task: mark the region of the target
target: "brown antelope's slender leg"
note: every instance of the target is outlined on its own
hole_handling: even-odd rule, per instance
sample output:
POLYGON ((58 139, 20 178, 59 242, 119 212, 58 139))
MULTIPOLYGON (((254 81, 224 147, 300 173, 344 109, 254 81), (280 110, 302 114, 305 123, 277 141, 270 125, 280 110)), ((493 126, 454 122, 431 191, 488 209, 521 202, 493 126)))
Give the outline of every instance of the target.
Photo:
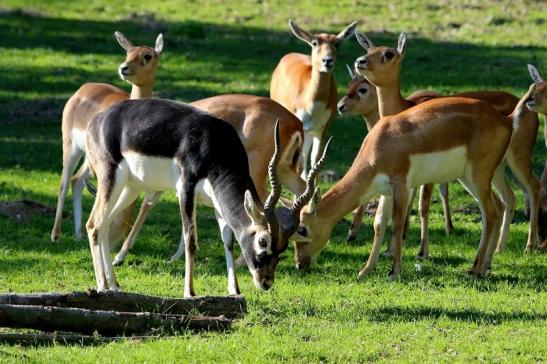
POLYGON ((195 256, 197 249, 197 234, 195 220, 195 184, 187 179, 183 170, 182 176, 177 185, 177 193, 179 200, 180 210, 182 219, 185 242, 185 265, 184 288, 184 297, 192 297, 196 295, 193 284, 193 274, 194 270, 195 256))
POLYGON ((393 193, 393 238, 394 242, 393 261, 392 271, 389 274, 389 278, 392 280, 396 279, 401 270, 402 258, 402 248, 404 229, 411 191, 403 184, 397 184, 392 187, 393 193))
POLYGON ((51 235, 51 241, 55 241, 59 239, 61 232, 62 216, 70 179, 77 163, 82 157, 84 153, 81 149, 70 147, 63 148, 63 167, 56 211, 54 227, 53 227, 51 235))
POLYGON ((365 205, 360 205, 358 208, 353 211, 353 218, 348 234, 346 241, 350 242, 356 239, 357 235, 358 232, 362 224, 362 220, 365 208, 365 205))
MULTIPOLYGON (((486 259, 481 269, 481 273, 484 277, 487 271, 491 268, 494 250, 495 250, 500 237, 503 218, 498 218, 497 222, 497 226, 495 228, 488 246, 488 249, 486 259)), ((492 197, 494 201, 496 208, 498 216, 503 216, 506 209, 505 205, 495 193, 492 193, 492 197)))
MULTIPOLYGON (((410 195, 408 199, 408 205, 406 215, 404 228, 403 233, 403 244, 405 243, 408 236, 409 229, 410 225, 409 219, 411 214, 413 204, 416 194, 416 189, 411 189, 410 195)), ((393 255, 395 240, 392 233, 392 237, 388 246, 388 247, 384 253, 384 256, 389 257, 393 255)), ((390 222, 388 221, 385 223, 387 224, 390 222)))
POLYGON ((122 247, 116 256, 113 262, 113 265, 119 265, 124 262, 125 257, 128 253, 133 247, 137 236, 139 234, 143 224, 147 217, 150 211, 157 201, 161 195, 161 192, 155 192, 153 193, 147 193, 142 203, 137 217, 129 234, 124 242, 122 247))
POLYGON ((73 176, 71 180, 72 194, 73 206, 74 222, 75 234, 76 240, 80 240, 82 236, 82 196, 83 190, 85 186, 85 181, 88 177, 90 172, 87 164, 87 160, 84 161, 77 173, 73 176))
POLYGON ((515 153, 509 153, 507 157, 507 161, 512 171, 515 176, 523 186, 530 202, 530 221, 528 238, 525 251, 529 252, 536 248, 539 240, 538 233, 539 194, 540 188, 539 180, 533 175, 530 157, 515 155, 515 153))
POLYGON ((427 184, 420 187, 420 191, 419 208, 421 223, 421 247, 417 258, 423 259, 427 259, 429 252, 429 230, 428 224, 431 199, 432 194, 433 190, 433 184, 427 184))
POLYGON ((445 231, 447 236, 451 234, 453 230, 453 225, 451 217, 451 212, 449 204, 449 194, 448 185, 449 184, 445 183, 443 184, 439 184, 439 190, 443 207, 445 222, 445 231))
POLYGON ((497 245, 496 252, 502 252, 506 247, 511 222, 514 215, 516 201, 514 193, 507 180, 505 174, 505 163, 502 163, 495 172, 492 182, 493 185, 500 195, 503 203, 503 220, 501 225, 501 229, 497 245))
POLYGON ((374 226, 374 240, 372 245, 372 249, 367 262, 358 274, 358 278, 361 278, 374 270, 377 264, 379 258, 381 247, 384 237, 387 224, 391 219, 392 209, 393 204, 391 196, 385 196, 381 195, 375 217, 374 226))

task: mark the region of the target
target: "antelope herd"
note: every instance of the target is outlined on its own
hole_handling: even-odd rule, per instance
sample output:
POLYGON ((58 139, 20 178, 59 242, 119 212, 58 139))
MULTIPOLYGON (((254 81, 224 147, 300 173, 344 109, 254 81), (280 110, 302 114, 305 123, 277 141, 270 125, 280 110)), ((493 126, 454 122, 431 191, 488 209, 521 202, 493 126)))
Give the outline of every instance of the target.
POLYGON ((394 280, 400 273, 403 242, 409 225, 408 217, 416 190, 420 187, 421 248, 418 256, 424 260, 429 254, 428 219, 433 183, 440 184, 447 236, 453 230, 447 183, 458 180, 477 202, 483 223, 477 254, 468 274, 483 278, 491 267, 494 251, 502 252, 506 245, 515 207, 515 196, 504 172, 508 165, 524 190, 529 208, 529 229, 525 252, 547 249, 545 230, 547 211, 547 163, 540 183, 532 172, 532 155, 539 124, 538 113, 547 114, 547 84, 532 64, 527 66, 533 82, 522 99, 503 91, 473 91, 447 96, 423 89, 405 98, 401 97, 399 71, 407 49, 406 35, 401 33, 397 47, 375 46, 368 36, 357 31, 355 21, 337 34, 311 34, 291 20, 289 24, 294 35, 311 46, 311 55, 291 53, 282 57, 272 74, 269 98, 242 94, 221 95, 188 103, 151 98, 163 45, 163 35, 157 37, 155 47, 135 46, 121 33, 115 32, 116 39, 128 54, 119 68, 119 76, 132 85, 131 95, 109 84, 86 83, 67 101, 62 116, 63 164, 52 241, 59 240, 64 206, 69 184, 72 188, 75 236, 81 240, 82 194, 86 184, 96 198, 86 226, 98 290, 119 290, 113 266, 121 264, 134 244, 147 215, 163 191, 176 190, 182 221, 182 233, 178 249, 171 259, 185 258, 184 296, 194 296, 193 274, 197 247, 196 203, 213 207, 225 249, 229 294, 239 294, 233 250, 234 236, 242 251, 241 264, 249 268, 255 285, 265 291, 273 285, 277 263, 292 239, 297 269, 308 267, 325 247, 336 223, 354 210, 348 241, 356 238, 366 203, 377 195, 381 195, 373 225, 374 235, 370 256, 358 275, 360 279, 376 268, 388 223, 393 219, 393 236, 387 252, 394 261, 389 277, 394 280), (342 115, 363 115, 368 132, 346 174, 323 196, 316 185, 330 142, 325 139, 336 112, 342 115), (354 67, 347 66, 351 80, 343 97, 337 102, 337 89, 333 74, 339 45, 355 36, 366 53, 355 60, 354 67), (146 193, 136 220, 132 220, 137 200, 142 192, 146 193), (125 238, 121 249, 112 261, 111 245, 125 238), (294 195, 293 201, 281 198, 282 185, 294 195), (91 173, 97 177, 96 191, 88 180, 91 173), (72 174, 83 156, 83 161, 76 175, 72 174))

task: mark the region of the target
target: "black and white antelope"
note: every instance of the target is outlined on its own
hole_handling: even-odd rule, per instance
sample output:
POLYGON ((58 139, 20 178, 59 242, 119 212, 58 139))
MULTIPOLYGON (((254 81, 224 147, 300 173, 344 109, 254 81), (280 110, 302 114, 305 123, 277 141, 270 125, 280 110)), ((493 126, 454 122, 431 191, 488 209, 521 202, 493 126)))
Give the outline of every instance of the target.
MULTIPOLYGON (((275 151, 269 166, 269 172, 272 189, 263 207, 249 173, 248 159, 241 141, 233 127, 212 115, 185 104, 173 101, 149 99, 145 100, 130 100, 117 104, 95 118, 88 128, 87 146, 89 162, 98 179, 97 196, 91 214, 86 226, 93 260, 98 290, 118 290, 110 255, 110 245, 108 240, 110 224, 116 216, 135 200, 142 191, 152 192, 176 189, 182 218, 185 243, 185 264, 184 297, 195 296, 193 284, 194 259, 197 248, 197 233, 195 223, 195 209, 198 190, 210 189, 215 210, 220 212, 240 244, 244 258, 252 274, 254 285, 265 291, 273 285, 276 267, 281 253, 287 248, 289 237, 298 229, 300 209, 313 197, 315 176, 324 158, 320 160, 310 173, 305 191, 290 208, 274 209, 281 193, 281 187, 277 180, 276 167, 280 157, 279 132, 277 126, 275 151)), ((225 245, 226 260, 228 271, 228 290, 230 294, 239 294, 233 261, 232 243, 225 245)))

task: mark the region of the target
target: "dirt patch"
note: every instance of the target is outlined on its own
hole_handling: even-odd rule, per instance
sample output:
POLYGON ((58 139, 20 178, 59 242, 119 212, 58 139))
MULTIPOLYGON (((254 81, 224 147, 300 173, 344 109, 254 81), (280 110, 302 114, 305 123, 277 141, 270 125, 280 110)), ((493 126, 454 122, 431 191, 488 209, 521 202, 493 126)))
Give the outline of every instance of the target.
POLYGON ((12 220, 20 223, 22 222, 26 222, 32 218, 36 214, 55 215, 55 209, 30 200, 22 199, 24 200, 12 201, 0 201, 0 215, 4 216, 12 220))

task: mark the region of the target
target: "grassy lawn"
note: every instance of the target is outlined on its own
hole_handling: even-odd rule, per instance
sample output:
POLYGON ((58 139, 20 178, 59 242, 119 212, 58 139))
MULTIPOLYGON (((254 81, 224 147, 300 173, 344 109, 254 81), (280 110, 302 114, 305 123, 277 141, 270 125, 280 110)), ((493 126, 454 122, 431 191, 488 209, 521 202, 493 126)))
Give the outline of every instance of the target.
MULTIPOLYGON (((223 93, 247 93, 268 95, 270 74, 283 54, 293 51, 308 52, 308 47, 288 33, 287 19, 292 18, 305 28, 337 32, 357 18, 359 30, 367 32, 376 43, 395 45, 398 31, 409 32, 401 83, 404 95, 424 87, 447 93, 481 89, 502 89, 521 96, 531 83, 525 64, 532 63, 547 77, 547 6, 545 2, 472 0, 453 5, 449 2, 409 0, 397 6, 384 1, 240 1, 119 1, 3 0, 0 4, 0 202, 28 198, 54 207, 61 169, 61 111, 66 100, 84 81, 107 82, 129 89, 115 74, 125 55, 111 34, 121 30, 136 44, 152 44, 158 32, 164 32, 165 46, 156 84, 156 96, 188 101, 223 93)), ((228 333, 207 333, 143 342, 122 342, 93 347, 55 345, 30 347, 0 345, 0 362, 27 360, 33 362, 210 362, 300 361, 304 362, 425 361, 539 362, 547 359, 547 255, 523 254, 527 233, 522 192, 518 192, 519 202, 506 252, 495 256, 491 277, 478 281, 466 279, 464 272, 472 263, 480 233, 480 216, 474 202, 457 184, 450 185, 455 232, 450 238, 444 235, 441 203, 432 204, 431 229, 431 259, 418 262, 419 224, 414 212, 409 238, 403 252, 403 273, 396 283, 386 279, 392 262, 383 257, 375 273, 360 283, 354 278, 370 251, 372 217, 368 216, 356 242, 345 243, 349 220, 337 224, 328 246, 310 272, 295 271, 291 248, 279 266, 274 287, 266 293, 255 290, 247 269, 238 271, 241 288, 248 301, 249 314, 228 333)), ((0 292, 81 291, 95 284, 88 243, 73 239, 71 217, 65 218, 62 241, 53 245, 49 238, 54 216, 38 214, 20 224, 0 215, 0 292)), ((183 263, 168 264, 166 260, 175 251, 181 226, 175 196, 166 193, 146 223, 132 253, 116 272, 123 291, 178 297, 182 294, 183 263)), ((199 243, 195 281, 197 294, 225 295, 227 284, 223 251, 212 209, 198 209, 199 243)), ((335 136, 326 166, 342 175, 352 162, 366 131, 361 118, 336 118, 330 133, 335 136)), ((342 44, 335 73, 340 95, 348 79, 343 63, 352 63, 363 51, 354 39, 342 44)), ((540 132, 535 148, 534 169, 539 177, 547 155, 540 132)), ((86 192, 84 209, 89 212, 93 200, 86 192)), ((65 211, 71 212, 70 198, 65 211)))

